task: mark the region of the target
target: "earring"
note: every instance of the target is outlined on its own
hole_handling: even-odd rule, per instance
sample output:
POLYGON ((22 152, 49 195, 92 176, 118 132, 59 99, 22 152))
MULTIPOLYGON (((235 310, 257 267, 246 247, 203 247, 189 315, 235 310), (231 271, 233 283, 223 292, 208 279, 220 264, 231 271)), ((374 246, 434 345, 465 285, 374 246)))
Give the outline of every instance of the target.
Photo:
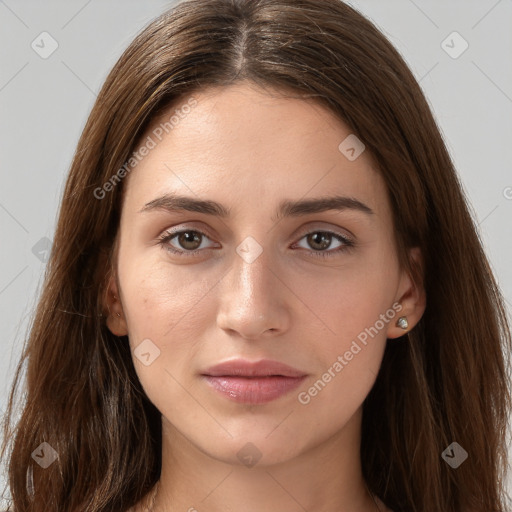
POLYGON ((115 314, 119 317, 121 317, 121 314, 118 312, 115 314))
POLYGON ((397 326, 405 330, 407 329, 409 325, 406 317, 404 316, 398 319, 396 323, 397 326))

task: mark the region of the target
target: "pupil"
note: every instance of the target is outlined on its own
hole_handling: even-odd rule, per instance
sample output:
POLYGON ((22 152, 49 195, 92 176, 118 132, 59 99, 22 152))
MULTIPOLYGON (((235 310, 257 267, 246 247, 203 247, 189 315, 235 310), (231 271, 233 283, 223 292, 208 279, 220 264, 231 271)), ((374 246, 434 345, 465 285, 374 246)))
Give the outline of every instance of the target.
POLYGON ((330 235, 327 233, 322 233, 319 232, 312 235, 310 235, 311 239, 313 242, 313 248, 316 244, 320 244, 320 249, 324 249, 328 247, 330 243, 330 235))
MULTIPOLYGON (((194 232, 185 232, 181 234, 181 240, 182 246, 184 243, 184 247, 190 249, 195 249, 194 245, 194 242, 196 242, 200 239, 199 238, 198 234, 194 232), (192 243, 193 247, 187 247, 187 243, 192 243)), ((195 245, 198 246, 198 244, 196 243, 195 245)))

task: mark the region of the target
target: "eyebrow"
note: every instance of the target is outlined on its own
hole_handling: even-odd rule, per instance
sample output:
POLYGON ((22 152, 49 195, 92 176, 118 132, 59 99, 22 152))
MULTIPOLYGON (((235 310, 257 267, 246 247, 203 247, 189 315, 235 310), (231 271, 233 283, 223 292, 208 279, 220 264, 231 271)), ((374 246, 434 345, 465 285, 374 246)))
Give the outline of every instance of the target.
MULTIPOLYGON (((355 198, 336 195, 337 196, 322 197, 310 199, 298 200, 285 200, 280 203, 276 214, 271 220, 276 221, 284 217, 296 217, 333 210, 343 211, 346 210, 358 211, 372 216, 375 212, 368 206, 355 198)), ((225 218, 230 217, 231 209, 215 201, 196 198, 174 194, 165 194, 145 204, 139 213, 158 210, 173 212, 188 211, 225 218)))

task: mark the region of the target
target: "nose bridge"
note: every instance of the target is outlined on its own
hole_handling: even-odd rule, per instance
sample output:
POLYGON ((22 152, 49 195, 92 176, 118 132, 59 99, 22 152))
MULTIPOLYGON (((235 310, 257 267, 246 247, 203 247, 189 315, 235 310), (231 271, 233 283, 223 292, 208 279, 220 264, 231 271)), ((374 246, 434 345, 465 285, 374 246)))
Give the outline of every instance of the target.
POLYGON ((270 296, 269 290, 272 284, 273 276, 270 266, 269 256, 271 251, 268 247, 264 248, 255 238, 248 236, 236 248, 236 254, 233 259, 233 263, 231 271, 230 287, 234 292, 235 298, 243 302, 239 306, 256 307, 260 308, 264 305, 262 299, 268 300, 270 296))
POLYGON ((271 248, 265 248, 255 238, 247 237, 236 247, 236 253, 233 258, 233 263, 223 283, 219 314, 219 326, 225 329, 237 331, 245 337, 255 337, 270 329, 277 330, 283 327, 283 299, 280 295, 282 290, 272 268, 271 248))

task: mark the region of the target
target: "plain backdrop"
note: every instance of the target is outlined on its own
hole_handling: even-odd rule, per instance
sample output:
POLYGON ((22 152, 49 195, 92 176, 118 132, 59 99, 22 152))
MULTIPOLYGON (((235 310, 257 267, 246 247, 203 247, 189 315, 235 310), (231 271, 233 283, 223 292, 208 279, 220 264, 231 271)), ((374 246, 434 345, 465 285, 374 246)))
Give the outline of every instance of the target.
MULTIPOLYGON (((64 183, 77 142, 101 85, 118 57, 139 31, 173 2, 156 0, 135 1, 119 0, 0 0, 0 313, 0 414, 5 410, 8 392, 41 284, 64 183)), ((512 0, 391 0, 355 0, 350 3, 373 21, 402 54, 420 83, 434 112, 473 208, 483 242, 506 299, 509 312, 512 304, 512 65, 512 0)))

